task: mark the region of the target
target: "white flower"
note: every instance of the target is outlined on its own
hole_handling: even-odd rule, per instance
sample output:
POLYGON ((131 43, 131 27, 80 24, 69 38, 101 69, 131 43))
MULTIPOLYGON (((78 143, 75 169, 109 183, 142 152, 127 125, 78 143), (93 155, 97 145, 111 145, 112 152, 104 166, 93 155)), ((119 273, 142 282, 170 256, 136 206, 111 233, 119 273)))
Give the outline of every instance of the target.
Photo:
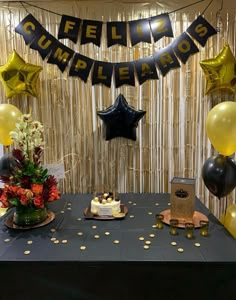
POLYGON ((14 142, 15 146, 15 148, 17 148, 23 152, 26 157, 30 158, 30 152, 34 150, 35 147, 42 147, 44 144, 42 134, 43 136, 44 129, 42 124, 38 121, 33 121, 31 115, 29 114, 23 114, 19 119, 19 123, 16 123, 16 128, 15 130, 10 132, 10 136, 14 142))

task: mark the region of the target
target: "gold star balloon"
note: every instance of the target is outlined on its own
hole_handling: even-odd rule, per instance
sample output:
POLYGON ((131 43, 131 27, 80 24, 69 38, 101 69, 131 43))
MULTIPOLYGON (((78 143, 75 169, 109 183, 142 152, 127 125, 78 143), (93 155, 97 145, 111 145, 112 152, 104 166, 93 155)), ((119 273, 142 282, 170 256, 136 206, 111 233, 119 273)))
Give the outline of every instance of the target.
POLYGON ((5 89, 5 93, 7 98, 11 98, 13 95, 22 93, 30 95, 37 98, 37 90, 36 85, 39 75, 39 74, 43 67, 27 63, 20 57, 15 50, 14 50, 10 57, 9 56, 8 62, 4 65, 0 67, 0 79, 2 82, 5 89))
POLYGON ((230 45, 225 45, 218 55, 213 58, 201 61, 200 65, 203 70, 207 80, 206 87, 206 94, 218 90, 227 90, 235 94, 236 91, 236 60, 229 46, 230 45))

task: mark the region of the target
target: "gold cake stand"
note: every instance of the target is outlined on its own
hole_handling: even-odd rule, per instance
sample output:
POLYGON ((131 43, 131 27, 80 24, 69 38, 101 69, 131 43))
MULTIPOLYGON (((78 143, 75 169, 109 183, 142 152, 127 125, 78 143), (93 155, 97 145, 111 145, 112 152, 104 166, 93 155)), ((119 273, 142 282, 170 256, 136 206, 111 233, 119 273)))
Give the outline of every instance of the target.
MULTIPOLYGON (((194 211, 192 222, 194 224, 195 228, 199 228, 200 226, 200 222, 201 220, 208 221, 208 217, 203 214, 197 211, 194 211)), ((171 213, 170 209, 166 210, 165 210, 160 213, 161 214, 164 216, 163 223, 168 224, 169 226, 171 218, 171 213)), ((185 223, 189 222, 189 220, 181 219, 178 218, 179 223, 178 223, 177 227, 181 228, 185 228, 185 223)))

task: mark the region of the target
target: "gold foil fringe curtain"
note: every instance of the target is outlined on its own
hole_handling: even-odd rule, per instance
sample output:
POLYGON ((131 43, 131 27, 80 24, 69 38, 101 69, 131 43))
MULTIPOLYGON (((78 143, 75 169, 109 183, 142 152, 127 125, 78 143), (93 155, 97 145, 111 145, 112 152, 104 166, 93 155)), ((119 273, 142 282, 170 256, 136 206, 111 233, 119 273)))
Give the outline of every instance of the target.
MULTIPOLYGON (((202 180, 201 169, 206 159, 214 153, 205 131, 205 122, 208 111, 217 103, 227 100, 235 101, 234 96, 221 92, 209 96, 205 95, 205 79, 199 65, 199 61, 216 56, 226 42, 230 44, 232 50, 235 54, 236 43, 235 36, 236 31, 235 12, 222 12, 221 32, 216 36, 211 37, 204 48, 199 47, 200 52, 192 57, 179 69, 170 71, 165 77, 159 76, 159 80, 149 81, 135 87, 125 86, 116 89, 113 83, 111 89, 100 85, 92 86, 90 77, 86 83, 77 78, 69 77, 67 70, 62 74, 56 66, 47 64, 36 52, 25 45, 23 38, 14 32, 14 27, 30 12, 53 36, 57 36, 60 20, 58 15, 35 8, 27 7, 28 12, 19 4, 14 4, 0 8, 0 65, 5 64, 13 49, 27 62, 42 66, 38 89, 38 99, 23 95, 14 96, 11 100, 5 98, 3 87, 0 87, 0 103, 10 103, 16 106, 24 113, 32 112, 33 117, 44 124, 46 145, 44 159, 44 164, 63 163, 65 168, 65 179, 60 181, 60 187, 63 193, 92 193, 96 191, 143 192, 170 192, 170 181, 175 176, 196 178, 196 194, 217 217, 224 211, 225 201, 219 201, 209 193, 202 180), (113 104, 116 98, 121 92, 131 106, 137 109, 146 110, 146 115, 138 124, 136 142, 127 139, 119 138, 109 141, 104 140, 102 122, 95 113, 113 104)), ((85 19, 108 21, 126 21, 149 17, 163 13, 163 8, 154 3, 138 4, 119 4, 75 2, 40 3, 41 6, 61 14, 65 14, 85 19)), ((135 60, 152 54, 159 49, 166 46, 171 42, 171 38, 163 38, 155 44, 140 43, 134 47, 114 46, 108 49, 104 38, 100 48, 91 44, 84 45, 74 44, 67 40, 61 41, 75 51, 95 60, 114 62, 123 62, 135 60)), ((178 36, 191 24, 199 13, 187 12, 182 11, 171 15, 174 37, 178 36)), ((216 27, 216 15, 209 13, 203 16, 216 27)), ((228 204, 235 202, 235 191, 227 198, 228 204)))

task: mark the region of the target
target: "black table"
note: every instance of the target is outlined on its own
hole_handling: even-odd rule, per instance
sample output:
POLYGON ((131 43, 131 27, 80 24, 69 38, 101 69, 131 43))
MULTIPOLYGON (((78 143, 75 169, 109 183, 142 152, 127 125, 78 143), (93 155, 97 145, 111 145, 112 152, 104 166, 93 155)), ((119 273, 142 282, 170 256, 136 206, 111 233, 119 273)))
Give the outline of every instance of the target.
POLYGON ((196 210, 201 212, 209 218, 210 224, 208 237, 201 237, 199 229, 195 229, 195 237, 192 241, 185 238, 184 229, 178 229, 179 235, 174 237, 169 234, 169 226, 165 225, 161 231, 153 227, 155 223, 155 214, 169 208, 170 194, 120 194, 121 201, 128 209, 128 213, 124 220, 97 220, 84 218, 84 210, 89 204, 92 196, 87 194, 63 195, 61 199, 51 204, 49 209, 56 214, 55 220, 45 226, 30 230, 15 230, 7 228, 5 223, 12 212, 8 213, 0 219, 0 281, 1 285, 0 299, 96 299, 156 299, 160 298, 165 299, 223 299, 227 294, 227 299, 236 299, 236 241, 200 201, 196 198, 196 210), (145 241, 150 241, 149 249, 144 249, 145 241), (183 248, 185 252, 178 252, 178 248, 183 248), (171 245, 172 241, 177 243, 176 247, 171 245), (144 236, 144 242, 138 239, 144 236), (200 243, 200 247, 196 247, 195 243, 200 243), (86 250, 80 250, 84 245, 86 250))

